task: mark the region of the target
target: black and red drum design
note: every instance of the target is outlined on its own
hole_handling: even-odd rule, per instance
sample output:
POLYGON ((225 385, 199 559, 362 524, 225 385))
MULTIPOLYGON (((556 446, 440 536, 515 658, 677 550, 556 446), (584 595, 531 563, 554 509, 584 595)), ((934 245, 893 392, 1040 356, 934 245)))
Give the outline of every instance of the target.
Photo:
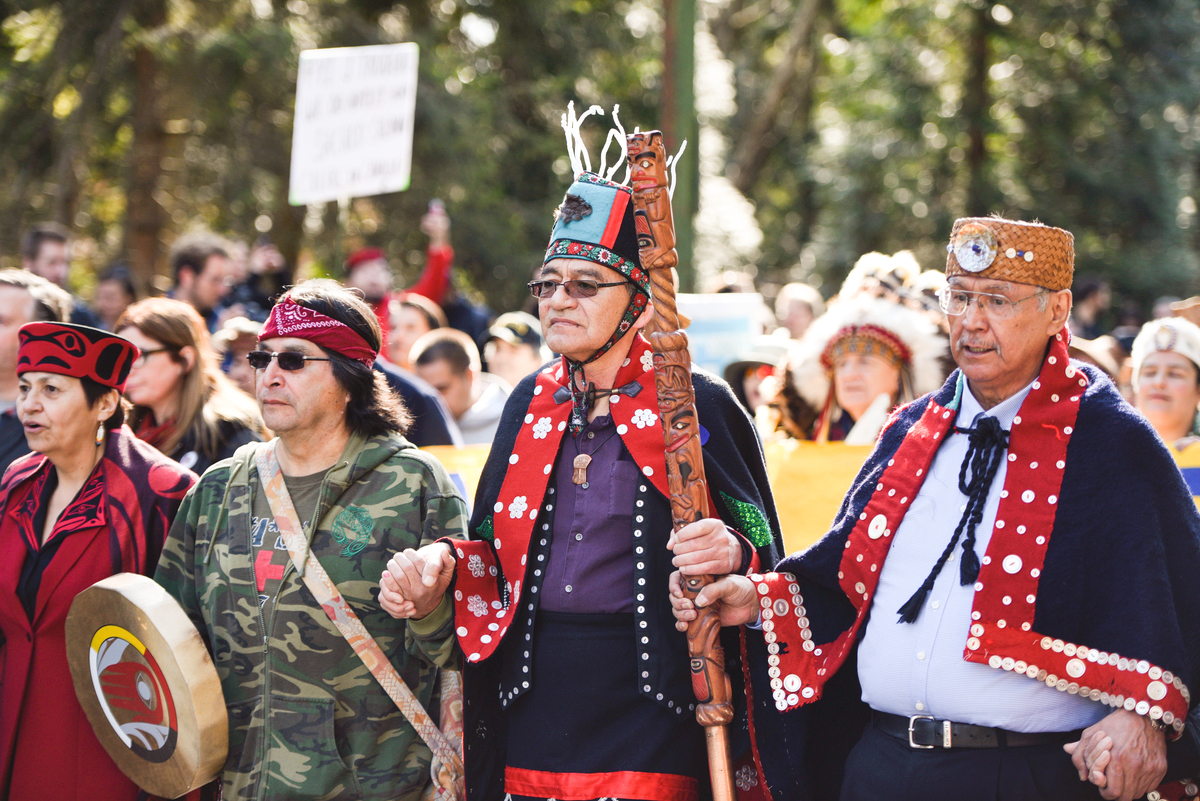
POLYGON ((66 650, 76 695, 100 743, 125 775, 150 795, 177 799, 219 776, 228 752, 228 720, 219 678, 203 639, 179 604, 149 577, 122 572, 94 584, 76 597, 65 624, 66 650))
POLYGON ((90 645, 90 673, 97 700, 109 723, 120 738, 137 756, 155 763, 167 761, 174 752, 178 737, 176 712, 169 687, 154 657, 136 636, 119 626, 107 624, 96 631, 90 645))

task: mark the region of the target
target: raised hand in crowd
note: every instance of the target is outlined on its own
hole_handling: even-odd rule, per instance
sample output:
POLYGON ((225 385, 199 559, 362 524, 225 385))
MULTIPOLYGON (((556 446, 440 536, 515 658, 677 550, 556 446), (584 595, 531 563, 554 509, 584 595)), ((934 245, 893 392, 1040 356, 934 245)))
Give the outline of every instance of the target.
POLYGON ((388 570, 381 575, 379 600, 382 608, 395 618, 421 619, 433 611, 440 603, 454 574, 455 562, 447 543, 434 543, 417 550, 409 549, 396 553, 388 563, 388 570))
POLYGON ((1143 796, 1162 782, 1167 770, 1166 743, 1164 732, 1154 729, 1151 718, 1120 708, 1084 731, 1079 741, 1065 744, 1064 749, 1070 755, 1081 780, 1090 781, 1098 787, 1102 798, 1129 801, 1143 796))

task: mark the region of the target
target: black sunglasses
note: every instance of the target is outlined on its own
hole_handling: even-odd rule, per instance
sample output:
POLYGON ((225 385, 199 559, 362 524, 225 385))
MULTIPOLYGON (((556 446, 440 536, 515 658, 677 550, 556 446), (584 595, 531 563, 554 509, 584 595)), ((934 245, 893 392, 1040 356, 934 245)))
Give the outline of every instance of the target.
POLYGON ((307 361, 332 361, 328 358, 309 357, 297 352, 271 352, 260 350, 249 351, 246 357, 250 365, 257 370, 266 368, 270 363, 272 359, 277 359, 280 369, 287 371, 296 371, 302 369, 307 361))
POLYGON ((577 299, 594 297, 599 289, 603 288, 627 285, 628 281, 601 283, 589 280, 571 280, 560 282, 542 280, 538 281, 532 281, 527 284, 533 296, 542 299, 551 298, 559 286, 563 287, 569 296, 577 299))

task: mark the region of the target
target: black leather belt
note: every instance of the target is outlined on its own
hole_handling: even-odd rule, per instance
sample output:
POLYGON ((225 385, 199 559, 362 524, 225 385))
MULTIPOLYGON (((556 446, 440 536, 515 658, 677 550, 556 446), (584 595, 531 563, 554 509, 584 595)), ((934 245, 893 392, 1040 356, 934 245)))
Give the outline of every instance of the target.
POLYGON ((999 748, 1060 744, 1079 739, 1082 731, 1024 733, 1008 731, 1004 729, 939 720, 930 715, 901 716, 872 710, 873 724, 883 733, 906 742, 914 749, 999 748))

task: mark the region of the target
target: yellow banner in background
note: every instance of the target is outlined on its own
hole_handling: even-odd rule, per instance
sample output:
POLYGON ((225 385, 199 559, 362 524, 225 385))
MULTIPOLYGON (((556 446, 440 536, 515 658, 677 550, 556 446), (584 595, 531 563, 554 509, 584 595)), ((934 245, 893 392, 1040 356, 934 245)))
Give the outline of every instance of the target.
POLYGON ((471 511, 479 479, 490 450, 490 445, 469 445, 461 447, 447 446, 431 446, 421 449, 436 457, 446 469, 454 483, 463 494, 467 504, 468 512, 471 511))
POLYGON ((829 529, 840 506, 856 475, 872 450, 872 446, 849 446, 838 443, 818 443, 790 440, 766 442, 764 446, 768 474, 780 520, 787 553, 804 550, 823 536, 829 529))
MULTIPOLYGON (((780 519, 787 553, 793 553, 807 548, 827 532, 846 493, 871 450, 871 446, 848 446, 837 443, 820 444, 794 441, 771 441, 764 445, 768 474, 780 519)), ((442 463, 471 508, 479 479, 490 449, 488 445, 436 446, 423 448, 442 463)))

